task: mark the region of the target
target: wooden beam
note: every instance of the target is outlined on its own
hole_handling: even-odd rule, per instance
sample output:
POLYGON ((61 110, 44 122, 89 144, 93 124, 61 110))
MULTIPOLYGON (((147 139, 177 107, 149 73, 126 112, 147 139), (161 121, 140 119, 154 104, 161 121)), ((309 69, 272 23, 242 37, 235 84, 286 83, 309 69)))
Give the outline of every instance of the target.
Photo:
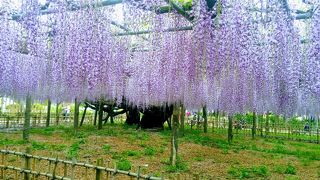
POLYGON ((192 22, 194 18, 195 17, 193 17, 188 13, 185 11, 172 0, 165 0, 165 2, 166 2, 181 15, 186 18, 189 22, 192 22))
MULTIPOLYGON (((121 33, 117 33, 113 35, 115 36, 120 36, 135 35, 148 34, 154 32, 153 30, 145 30, 145 31, 129 32, 121 33)), ((186 27, 170 28, 164 30, 162 31, 167 32, 182 31, 191 30, 194 28, 191 26, 186 26, 186 27)))

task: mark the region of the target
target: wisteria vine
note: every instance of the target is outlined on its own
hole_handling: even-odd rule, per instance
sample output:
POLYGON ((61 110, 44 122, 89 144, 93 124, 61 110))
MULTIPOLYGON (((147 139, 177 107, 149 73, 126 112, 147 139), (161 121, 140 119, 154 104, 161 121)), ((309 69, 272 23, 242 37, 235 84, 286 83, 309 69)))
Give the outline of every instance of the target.
POLYGON ((231 114, 240 112, 255 111, 259 113, 271 111, 288 116, 311 113, 318 114, 320 109, 320 10, 316 9, 310 21, 310 43, 301 45, 301 38, 294 25, 294 21, 278 1, 269 2, 268 7, 273 10, 264 16, 252 11, 254 5, 248 1, 219 0, 213 8, 208 8, 205 0, 194 0, 191 15, 193 19, 191 23, 174 10, 168 13, 157 13, 160 7, 167 4, 163 1, 154 1, 146 0, 136 1, 126 0, 119 6, 96 7, 96 1, 80 0, 75 3, 61 0, 50 1, 50 6, 46 11, 55 13, 42 14, 38 0, 21 0, 20 17, 13 20, 13 8, 9 0, 0 3, 0 94, 17 98, 24 98, 27 94, 38 100, 50 99, 54 101, 70 101, 76 98, 80 100, 88 99, 95 100, 102 98, 116 100, 120 102, 124 99, 129 102, 141 106, 168 104, 182 104, 191 109, 205 106, 209 109, 223 111, 231 114), (145 34, 134 36, 118 36, 119 28, 115 26, 114 14, 119 8, 124 10, 122 22, 127 22, 120 28, 120 32, 128 32, 149 31, 145 34), (192 25, 192 30, 180 31, 176 29, 192 25))

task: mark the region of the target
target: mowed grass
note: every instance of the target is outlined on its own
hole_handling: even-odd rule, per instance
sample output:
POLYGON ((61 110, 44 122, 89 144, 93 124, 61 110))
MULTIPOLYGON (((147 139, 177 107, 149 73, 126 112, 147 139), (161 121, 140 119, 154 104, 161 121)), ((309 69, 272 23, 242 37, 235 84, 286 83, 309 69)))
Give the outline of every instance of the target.
POLYGON ((31 147, 33 154, 51 157, 58 157, 62 159, 67 159, 88 162, 94 164, 96 160, 101 158, 111 166, 116 165, 119 169, 135 171, 144 164, 148 164, 148 167, 141 168, 144 174, 152 174, 158 176, 163 175, 168 178, 176 177, 177 174, 188 175, 198 175, 203 179, 227 178, 230 179, 320 179, 320 145, 316 144, 272 139, 268 139, 257 137, 254 141, 250 137, 242 136, 235 136, 234 140, 231 145, 227 141, 227 135, 222 133, 203 133, 201 129, 191 129, 187 126, 185 130, 185 136, 178 139, 179 143, 179 156, 177 166, 174 167, 169 164, 171 131, 167 127, 164 131, 158 132, 151 132, 140 130, 137 131, 134 127, 117 124, 112 125, 108 124, 101 131, 92 126, 85 126, 75 130, 71 127, 62 126, 36 129, 32 129, 30 136, 31 139, 29 143, 21 141, 21 132, 7 133, 0 133, 0 149, 7 149, 19 151, 24 151, 27 147, 31 147))

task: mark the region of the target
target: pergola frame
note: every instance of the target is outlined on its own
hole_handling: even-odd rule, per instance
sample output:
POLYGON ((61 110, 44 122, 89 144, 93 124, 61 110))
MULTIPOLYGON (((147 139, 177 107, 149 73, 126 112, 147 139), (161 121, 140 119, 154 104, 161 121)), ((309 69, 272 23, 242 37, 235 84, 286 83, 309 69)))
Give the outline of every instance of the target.
MULTIPOLYGON (((172 0, 163 0, 168 3, 168 6, 155 7, 155 13, 160 14, 173 12, 171 11, 174 10, 192 24, 194 17, 187 12, 193 8, 191 7, 181 7, 172 0)), ((104 0, 100 2, 92 4, 85 4, 81 6, 71 6, 67 11, 76 11, 88 7, 94 7, 96 8, 120 4, 124 2, 124 0, 104 0)), ((133 31, 124 25, 120 24, 115 21, 111 21, 111 24, 125 31, 124 33, 116 33, 115 36, 137 35, 146 34, 154 32, 150 30, 138 31, 133 31)), ((311 18, 316 8, 315 9, 311 9, 305 12, 303 11, 297 11, 295 18, 296 20, 307 19, 311 18)), ((59 13, 57 11, 49 10, 48 11, 49 3, 44 4, 46 5, 40 7, 39 15, 46 15, 50 14, 59 13)), ((187 30, 192 30, 193 26, 189 26, 183 27, 165 29, 164 32, 182 31, 187 30)), ((285 9, 289 16, 291 16, 290 9, 287 0, 281 0, 282 5, 285 9)), ((212 9, 217 2, 217 0, 206 0, 208 9, 212 9)), ((11 19, 17 21, 24 16, 20 14, 11 15, 11 19)), ((145 40, 147 38, 141 37, 145 40)))
MULTIPOLYGON (((188 11, 193 10, 191 6, 182 7, 175 3, 174 0, 163 0, 168 4, 167 6, 155 7, 152 10, 157 14, 171 13, 173 10, 185 18, 191 24, 190 26, 170 28, 164 29, 163 32, 187 31, 193 29, 193 23, 194 17, 190 15, 188 11)), ((317 8, 311 9, 307 11, 299 11, 295 12, 296 16, 294 18, 292 15, 287 0, 281 0, 282 7, 285 9, 289 17, 290 18, 298 20, 307 19, 311 18, 317 8)), ((124 2, 124 0, 102 0, 100 3, 86 4, 79 6, 72 6, 66 11, 75 11, 90 7, 98 8, 120 4, 124 2)), ((151 30, 133 31, 124 25, 120 24, 117 22, 112 20, 110 23, 114 26, 119 28, 125 32, 114 33, 114 36, 131 36, 135 35, 136 36, 150 33, 155 32, 151 30)), ((49 4, 50 3, 46 3, 46 4, 40 7, 39 15, 47 15, 56 13, 60 13, 55 10, 48 10, 49 4)), ((208 9, 212 9, 219 0, 206 0, 208 9)), ((11 20, 18 21, 25 15, 21 14, 16 14, 11 16, 11 20)), ((138 36, 147 42, 148 40, 146 37, 142 36, 138 36)), ((300 43, 310 42, 309 40, 305 40, 300 43)), ((264 11, 261 9, 255 9, 254 11, 264 11)), ((26 52, 19 52, 24 54, 29 54, 26 52)), ((211 18, 213 18, 217 15, 215 15, 211 18)), ((12 51, 18 52, 14 50, 12 51)))

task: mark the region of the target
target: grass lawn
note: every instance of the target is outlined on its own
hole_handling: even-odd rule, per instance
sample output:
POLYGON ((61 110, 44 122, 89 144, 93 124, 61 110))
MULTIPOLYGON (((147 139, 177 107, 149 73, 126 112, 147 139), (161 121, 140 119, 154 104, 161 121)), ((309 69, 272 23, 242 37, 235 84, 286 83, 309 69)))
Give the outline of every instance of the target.
MULTIPOLYGON (((320 145, 302 142, 287 141, 283 140, 257 138, 253 141, 250 137, 242 136, 236 136, 231 146, 227 142, 227 135, 220 133, 210 133, 205 134, 196 129, 192 130, 187 126, 184 137, 179 138, 179 161, 177 167, 173 167, 169 165, 170 147, 170 139, 171 131, 167 129, 161 132, 136 131, 134 127, 125 126, 120 124, 109 125, 104 126, 99 132, 94 126, 86 126, 79 128, 76 132, 73 128, 62 126, 37 129, 32 129, 30 135, 31 143, 24 143, 21 139, 21 132, 7 133, 0 133, 0 149, 7 149, 24 152, 27 146, 32 147, 32 154, 50 157, 58 157, 61 159, 77 159, 77 161, 86 162, 95 164, 97 159, 102 158, 106 161, 110 160, 109 166, 116 164, 119 169, 136 171, 138 165, 148 164, 148 167, 142 169, 143 174, 152 174, 156 176, 163 175, 168 178, 176 177, 178 173, 183 177, 190 174, 193 175, 199 174, 202 179, 244 179, 248 178, 255 179, 320 179, 320 145)), ((9 159, 9 163, 18 163, 18 159, 9 159)))

